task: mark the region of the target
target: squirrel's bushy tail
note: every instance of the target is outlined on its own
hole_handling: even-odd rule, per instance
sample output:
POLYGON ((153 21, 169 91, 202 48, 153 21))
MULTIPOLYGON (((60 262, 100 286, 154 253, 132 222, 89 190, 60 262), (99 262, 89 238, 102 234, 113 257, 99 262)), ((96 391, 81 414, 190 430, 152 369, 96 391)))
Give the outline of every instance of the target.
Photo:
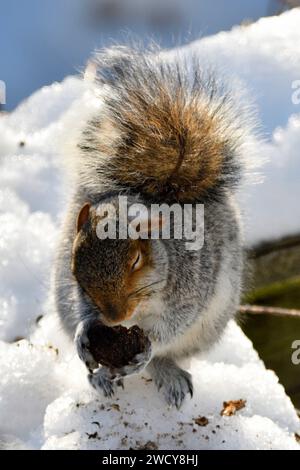
POLYGON ((203 73, 198 60, 194 57, 187 59, 152 52, 144 53, 138 50, 121 47, 114 47, 94 55, 97 73, 96 85, 103 101, 103 112, 90 122, 83 134, 80 146, 80 163, 78 169, 82 183, 88 187, 96 190, 100 183, 109 189, 118 188, 140 193, 145 197, 168 201, 192 202, 208 197, 218 197, 228 190, 236 187, 241 175, 243 154, 246 138, 245 120, 239 114, 231 100, 230 93, 226 92, 209 73, 203 73))

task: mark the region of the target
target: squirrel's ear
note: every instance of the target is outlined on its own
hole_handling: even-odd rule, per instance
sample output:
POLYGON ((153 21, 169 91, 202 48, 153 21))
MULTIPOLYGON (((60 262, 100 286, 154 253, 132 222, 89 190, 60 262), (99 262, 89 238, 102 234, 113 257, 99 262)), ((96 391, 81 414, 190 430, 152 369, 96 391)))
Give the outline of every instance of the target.
POLYGON ((77 233, 79 232, 82 227, 87 221, 89 217, 91 203, 85 203, 81 209, 78 215, 77 220, 77 233))

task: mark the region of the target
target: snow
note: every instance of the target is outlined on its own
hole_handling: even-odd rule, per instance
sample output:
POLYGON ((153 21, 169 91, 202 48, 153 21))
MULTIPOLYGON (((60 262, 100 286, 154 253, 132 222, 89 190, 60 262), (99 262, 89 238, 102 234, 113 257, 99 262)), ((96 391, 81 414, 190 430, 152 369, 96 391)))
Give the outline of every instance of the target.
MULTIPOLYGON (((61 83, 55 83, 38 91, 11 114, 0 116, 0 340, 0 448, 85 449, 121 449, 148 447, 188 449, 299 449, 293 434, 300 429, 296 412, 274 372, 266 370, 249 341, 234 322, 230 322, 222 341, 207 354, 194 358, 187 366, 194 378, 195 392, 193 399, 187 399, 179 411, 167 408, 161 396, 144 374, 126 379, 124 392, 121 388, 112 399, 104 399, 89 388, 84 367, 76 356, 73 346, 64 336, 53 308, 50 281, 53 258, 60 222, 68 195, 61 148, 67 148, 71 158, 73 149, 66 142, 78 132, 85 118, 99 107, 88 86, 75 77, 69 77, 61 83), (247 405, 233 417, 220 416, 223 401, 245 399, 247 405), (193 420, 204 415, 210 422, 202 428, 193 420)), ((299 72, 300 10, 294 10, 279 17, 265 19, 247 28, 243 27, 198 41, 187 48, 184 53, 194 50, 216 62, 223 72, 244 81, 254 97, 258 99, 258 110, 266 132, 266 141, 257 143, 257 154, 269 159, 264 169, 267 178, 263 184, 245 188, 242 196, 248 224, 246 231, 248 244, 298 231, 300 220, 297 204, 299 169, 298 149, 300 142, 300 108, 291 101, 291 84, 299 72)))
MULTIPOLYGON (((59 222, 67 197, 66 184, 62 183, 64 177, 61 148, 66 148, 66 131, 70 139, 75 135, 87 115, 95 110, 98 101, 89 94, 88 86, 77 78, 69 77, 61 84, 54 84, 50 87, 43 88, 24 103, 14 113, 2 116, 0 120, 0 129, 2 140, 0 147, 0 277, 0 339, 11 341, 18 336, 26 336, 33 325, 33 321, 45 313, 42 306, 45 297, 49 289, 49 274, 52 262, 59 222)), ((72 152, 71 146, 68 152, 72 152)))
MULTIPOLYGON (((0 380, 1 394, 0 408, 2 448, 14 442, 18 447, 27 448, 58 449, 125 449, 149 446, 166 449, 229 449, 233 448, 250 449, 299 449, 293 435, 299 428, 299 421, 292 405, 274 373, 266 370, 254 351, 250 342, 235 323, 231 321, 222 342, 203 358, 193 358, 189 368, 194 377, 195 393, 192 400, 188 399, 180 410, 168 409, 160 396, 144 374, 126 379, 125 390, 121 390, 111 399, 103 399, 87 387, 84 368, 70 348, 68 353, 55 350, 54 343, 41 345, 33 338, 34 345, 25 340, 12 344, 1 343, 0 368, 2 372, 0 380), (223 401, 240 398, 246 399, 246 407, 231 417, 221 417, 223 401), (205 427, 198 426, 194 420, 200 416, 205 416, 209 422, 205 427)), ((39 328, 48 330, 54 327, 55 319, 53 315, 39 328)), ((36 336, 43 332, 36 331, 36 336)))
POLYGON ((268 161, 263 170, 265 177, 264 183, 253 188, 250 194, 246 192, 245 205, 245 209, 248 219, 248 242, 252 244, 296 234, 300 234, 300 187, 299 183, 300 167, 299 151, 300 145, 300 113, 290 116, 286 125, 282 127, 275 127, 271 141, 264 146, 265 155, 268 161))

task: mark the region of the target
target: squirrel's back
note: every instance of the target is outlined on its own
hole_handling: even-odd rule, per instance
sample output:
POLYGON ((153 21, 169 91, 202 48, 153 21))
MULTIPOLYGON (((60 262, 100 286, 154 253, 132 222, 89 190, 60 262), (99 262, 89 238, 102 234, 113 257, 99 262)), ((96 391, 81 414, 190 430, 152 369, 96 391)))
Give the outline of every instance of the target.
POLYGON ((79 146, 80 152, 76 171, 83 186, 93 193, 101 188, 127 190, 158 201, 176 202, 194 202, 209 197, 218 198, 225 192, 236 188, 242 173, 246 142, 248 137, 245 122, 232 102, 231 95, 207 72, 201 71, 201 65, 196 57, 191 57, 188 61, 175 55, 167 59, 161 53, 145 52, 124 47, 113 47, 95 55, 96 85, 103 101, 102 113, 91 120, 84 130, 79 146))

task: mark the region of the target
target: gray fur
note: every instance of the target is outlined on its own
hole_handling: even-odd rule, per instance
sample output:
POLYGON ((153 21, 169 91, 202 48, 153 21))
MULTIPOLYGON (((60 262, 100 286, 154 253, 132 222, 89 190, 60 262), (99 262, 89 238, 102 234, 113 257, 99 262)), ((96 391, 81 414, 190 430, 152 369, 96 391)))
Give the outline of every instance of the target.
MULTIPOLYGON (((149 355, 138 359, 138 366, 115 372, 114 376, 110 376, 108 370, 100 369, 89 375, 89 379, 94 388, 103 390, 106 395, 111 395, 114 390, 113 383, 123 376, 138 372, 147 366, 158 388, 162 387, 168 404, 180 406, 187 393, 193 394, 190 375, 176 366, 176 360, 208 349, 219 340, 229 320, 234 316, 239 304, 243 260, 239 213, 235 201, 235 189, 241 173, 241 147, 231 144, 226 166, 216 189, 217 199, 212 192, 200 201, 205 205, 205 245, 200 251, 187 251, 183 240, 162 240, 152 241, 155 268, 152 274, 152 280, 163 279, 149 299, 147 310, 142 315, 138 314, 124 325, 138 324, 148 334, 152 344, 152 359, 149 365, 149 355)), ((97 155, 97 144, 93 124, 89 123, 83 135, 80 157, 74 163, 77 173, 77 178, 60 242, 55 267, 55 289, 56 307, 65 330, 73 339, 76 332, 76 344, 79 355, 90 371, 96 368, 88 349, 88 341, 85 333, 89 323, 99 317, 99 311, 77 283, 71 271, 71 253, 76 231, 76 218, 80 209, 86 201, 96 204, 103 196, 108 187, 113 191, 129 195, 132 200, 142 202, 148 205, 152 202, 143 195, 106 178, 104 155, 97 155)), ((216 109, 221 97, 216 97, 215 81, 205 81, 196 74, 191 83, 182 79, 177 63, 162 68, 157 57, 153 60, 152 79, 148 87, 149 57, 140 56, 140 64, 147 63, 147 67, 137 66, 135 54, 125 49, 119 56, 114 49, 99 57, 99 81, 109 86, 105 100, 110 113, 122 105, 120 98, 124 99, 139 84, 149 95, 155 83, 164 74, 174 75, 170 84, 171 90, 175 80, 197 96, 211 89, 211 105, 216 109)), ((240 119, 232 120, 227 94, 219 111, 223 132, 233 132, 239 142, 242 138, 242 124, 240 119)), ((118 265, 122 256, 121 248, 114 240, 114 245, 104 244, 102 257, 109 256, 111 270, 118 265)), ((96 116, 94 122, 99 122, 104 116, 96 116)))

